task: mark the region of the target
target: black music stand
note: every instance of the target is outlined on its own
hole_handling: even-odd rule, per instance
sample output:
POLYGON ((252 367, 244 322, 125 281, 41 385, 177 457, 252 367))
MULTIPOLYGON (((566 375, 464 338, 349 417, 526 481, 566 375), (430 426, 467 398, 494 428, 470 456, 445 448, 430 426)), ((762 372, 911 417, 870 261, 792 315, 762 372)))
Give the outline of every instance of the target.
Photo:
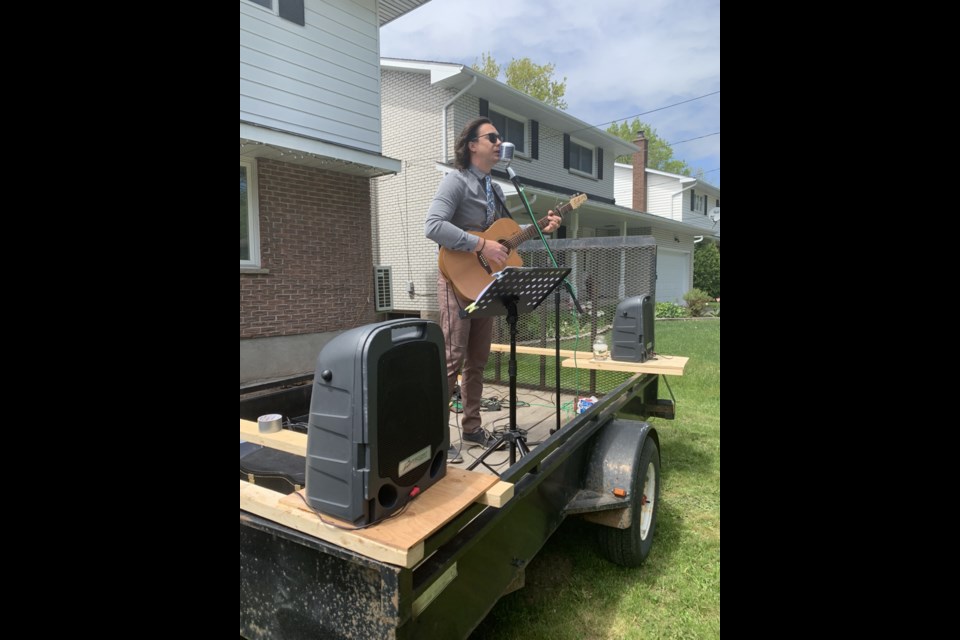
POLYGON ((559 286, 572 268, 507 267, 493 275, 497 277, 481 293, 476 300, 459 313, 462 318, 497 316, 506 315, 510 330, 510 357, 509 361, 510 401, 509 429, 499 436, 489 448, 466 469, 471 470, 482 463, 495 473, 497 472, 484 462, 488 456, 505 442, 509 442, 509 458, 511 467, 516 461, 516 450, 520 450, 522 456, 530 452, 523 435, 519 434, 516 425, 516 387, 517 367, 516 356, 517 318, 520 311, 534 311, 545 298, 559 286))

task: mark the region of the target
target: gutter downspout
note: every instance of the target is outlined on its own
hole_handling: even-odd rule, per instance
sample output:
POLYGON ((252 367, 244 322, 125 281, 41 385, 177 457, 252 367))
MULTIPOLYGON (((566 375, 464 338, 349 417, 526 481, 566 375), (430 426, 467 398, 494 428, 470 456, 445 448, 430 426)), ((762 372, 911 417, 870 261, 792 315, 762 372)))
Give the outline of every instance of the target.
POLYGON ((442 118, 441 141, 442 148, 441 153, 442 160, 445 165, 448 161, 447 150, 445 137, 446 133, 447 113, 448 107, 477 83, 477 76, 473 76, 469 84, 442 106, 442 118))
MULTIPOLYGON (((698 183, 698 179, 694 179, 694 181, 688 186, 683 188, 675 193, 671 194, 671 219, 676 220, 672 217, 673 211, 673 198, 690 189, 694 188, 698 183)), ((682 222, 682 205, 681 203, 680 218, 679 222, 682 222)))

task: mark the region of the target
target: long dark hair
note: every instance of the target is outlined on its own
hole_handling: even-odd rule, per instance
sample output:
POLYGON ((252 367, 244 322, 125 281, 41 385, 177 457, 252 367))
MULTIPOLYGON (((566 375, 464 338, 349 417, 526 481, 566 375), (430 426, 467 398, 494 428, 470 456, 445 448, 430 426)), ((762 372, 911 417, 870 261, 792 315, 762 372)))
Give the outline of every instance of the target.
POLYGON ((482 124, 493 124, 491 120, 487 117, 481 116, 470 120, 465 126, 458 137, 455 144, 455 167, 461 170, 468 168, 470 165, 470 152, 468 143, 477 137, 477 131, 482 124))

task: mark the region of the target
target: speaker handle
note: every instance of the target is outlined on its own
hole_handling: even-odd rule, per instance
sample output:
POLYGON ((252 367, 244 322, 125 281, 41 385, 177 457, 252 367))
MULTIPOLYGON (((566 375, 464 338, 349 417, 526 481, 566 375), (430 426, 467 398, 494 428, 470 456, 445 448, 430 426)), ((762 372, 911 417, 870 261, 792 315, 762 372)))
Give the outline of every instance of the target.
POLYGON ((417 324, 396 327, 391 330, 391 339, 393 343, 398 343, 407 341, 413 339, 423 339, 425 336, 425 326, 422 321, 412 321, 417 324))

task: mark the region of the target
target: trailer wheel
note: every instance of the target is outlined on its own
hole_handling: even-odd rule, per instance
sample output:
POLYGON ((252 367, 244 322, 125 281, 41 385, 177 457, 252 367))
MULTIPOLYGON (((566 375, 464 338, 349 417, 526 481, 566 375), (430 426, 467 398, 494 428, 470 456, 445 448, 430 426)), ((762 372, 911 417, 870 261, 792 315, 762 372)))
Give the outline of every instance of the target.
POLYGON ((642 564, 650 552, 656 527, 660 487, 660 459, 657 445, 652 438, 645 438, 633 484, 631 501, 632 513, 631 526, 621 529, 602 526, 598 527, 599 544, 602 554, 612 562, 623 566, 634 567, 642 564))

